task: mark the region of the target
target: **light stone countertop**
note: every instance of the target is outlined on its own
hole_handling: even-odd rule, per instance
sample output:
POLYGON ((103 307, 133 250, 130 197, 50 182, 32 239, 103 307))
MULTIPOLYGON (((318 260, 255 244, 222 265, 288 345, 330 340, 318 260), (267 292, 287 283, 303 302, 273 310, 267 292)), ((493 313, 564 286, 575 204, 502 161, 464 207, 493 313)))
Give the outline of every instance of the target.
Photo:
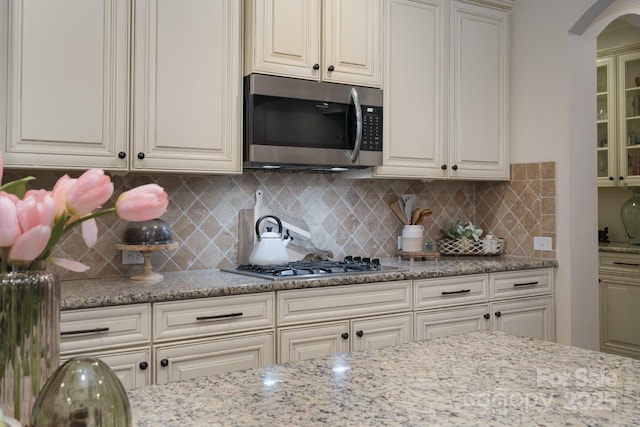
POLYGON ((356 352, 185 381, 128 390, 134 426, 425 426, 429 425, 448 426, 586 425, 593 426, 631 426, 640 424, 640 360, 586 350, 534 339, 511 336, 501 332, 484 331, 435 339, 362 352, 356 352))
POLYGON ((553 267, 557 266, 557 261, 517 257, 504 256, 502 257, 442 257, 437 260, 415 260, 412 266, 407 259, 391 258, 381 260, 382 265, 396 267, 400 270, 391 270, 374 273, 333 276, 325 278, 280 280, 261 279, 217 270, 205 270, 164 273, 164 277, 161 281, 153 283, 132 280, 128 277, 73 280, 63 281, 61 288, 61 310, 189 299, 303 288, 320 287, 399 280, 428 278, 553 267))
POLYGON ((599 243, 599 252, 606 252, 625 253, 640 254, 640 245, 632 245, 628 243, 624 242, 611 242, 607 243, 599 243))

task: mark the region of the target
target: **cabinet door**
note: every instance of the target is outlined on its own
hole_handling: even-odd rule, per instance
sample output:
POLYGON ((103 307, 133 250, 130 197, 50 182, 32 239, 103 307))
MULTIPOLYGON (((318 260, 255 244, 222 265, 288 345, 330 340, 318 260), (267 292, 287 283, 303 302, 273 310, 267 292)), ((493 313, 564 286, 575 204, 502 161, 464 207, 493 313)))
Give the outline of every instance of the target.
POLYGON ((125 170, 128 162, 117 155, 126 152, 128 133, 129 8, 127 0, 104 0, 87 2, 70 0, 58 0, 54 2, 38 2, 18 0, 9 2, 9 49, 7 129, 7 139, 1 149, 6 165, 45 168, 84 169, 90 167, 125 170))
POLYGON ((131 168, 135 170, 159 170, 169 172, 241 173, 242 76, 241 71, 241 2, 234 0, 192 0, 188 2, 177 0, 141 0, 135 2, 133 85, 133 102, 134 106, 131 168))
POLYGON ((340 322, 326 323, 294 328, 284 328, 279 330, 279 355, 278 362, 283 363, 309 359, 319 357, 341 353, 349 352, 349 322, 346 320, 340 322))
POLYGON ((445 90, 444 79, 445 13, 441 0, 414 1, 408 0, 391 0, 385 3, 385 26, 384 107, 383 166, 376 168, 376 176, 387 177, 444 178, 447 172, 440 167, 446 163, 445 114, 445 90))
POLYGON ((245 75, 253 72, 317 80, 320 80, 321 18, 321 0, 251 0, 245 3, 245 63, 245 75))
POLYGON ((618 147, 619 157, 618 161, 619 169, 619 185, 640 185, 640 86, 636 82, 636 77, 640 76, 640 51, 618 56, 618 70, 617 81, 619 93, 618 102, 619 143, 618 147))
POLYGON ((600 283, 600 350, 612 353, 633 357, 640 359, 640 321, 640 289, 637 278, 610 275, 612 276, 602 275, 600 283))
POLYGON ((142 387, 151 384, 152 375, 151 370, 151 350, 149 346, 144 348, 123 351, 109 352, 92 352, 69 355, 61 357, 60 363, 63 363, 72 357, 81 355, 98 357, 101 360, 114 372, 123 385, 125 389, 132 389, 142 387))
POLYGON ((491 304, 492 324, 492 329, 502 331, 514 335, 541 339, 550 341, 554 341, 554 311, 553 300, 551 296, 511 301, 500 302, 491 304))
POLYGON ((490 324, 489 315, 489 308, 488 304, 477 305, 448 310, 437 310, 415 313, 415 332, 417 341, 458 334, 489 329, 490 324))
POLYGON ((509 111, 509 11, 455 1, 452 4, 450 23, 450 129, 448 167, 450 177, 465 179, 509 179, 509 129, 508 125, 509 111))
POLYGON ((597 60, 597 166, 598 187, 610 187, 618 184, 618 142, 616 136, 617 111, 616 110, 616 84, 615 61, 614 57, 605 57, 597 60))
POLYGON ((323 23, 322 28, 323 58, 321 66, 323 80, 332 82, 377 87, 381 86, 382 48, 382 0, 323 0, 323 23))
POLYGON ((352 342, 351 351, 358 351, 396 345, 411 342, 413 338, 412 329, 413 331, 412 317, 409 313, 405 315, 353 320, 351 324, 350 334, 352 342))
POLYGON ((195 378, 234 371, 261 367, 275 363, 275 354, 274 333, 270 331, 253 334, 238 334, 216 339, 196 340, 186 343, 171 345, 167 344, 155 346, 156 384, 165 384, 170 382, 195 378))

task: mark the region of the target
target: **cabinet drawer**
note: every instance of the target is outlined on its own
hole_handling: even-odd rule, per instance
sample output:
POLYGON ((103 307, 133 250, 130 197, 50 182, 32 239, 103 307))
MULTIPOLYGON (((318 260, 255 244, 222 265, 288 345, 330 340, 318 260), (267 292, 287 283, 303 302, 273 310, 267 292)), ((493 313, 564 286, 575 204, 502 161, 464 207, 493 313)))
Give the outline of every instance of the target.
POLYGON ((270 327, 274 327, 274 293, 258 293, 256 294, 167 302, 154 304, 154 342, 176 339, 183 339, 270 327))
POLYGON ((485 273, 476 275, 460 276, 438 279, 426 279, 416 280, 414 284, 414 309, 417 310, 428 308, 450 306, 478 302, 486 302, 488 299, 488 277, 485 273))
POLYGON ((63 311, 61 313, 61 320, 60 324, 61 336, 60 349, 62 354, 66 353, 126 345, 141 344, 146 344, 150 342, 151 334, 151 327, 150 308, 149 304, 119 306, 63 311))
POLYGON ((315 321, 320 321, 359 316, 384 314, 411 310, 411 281, 398 281, 377 283, 320 288, 283 291, 278 293, 278 325, 290 324, 315 321))
POLYGON ((553 269, 536 269, 534 270, 528 270, 490 274, 490 299, 498 299, 548 294, 553 292, 553 269))
POLYGON ((640 255, 636 254, 618 253, 599 253, 599 270, 609 272, 623 274, 640 275, 640 255))

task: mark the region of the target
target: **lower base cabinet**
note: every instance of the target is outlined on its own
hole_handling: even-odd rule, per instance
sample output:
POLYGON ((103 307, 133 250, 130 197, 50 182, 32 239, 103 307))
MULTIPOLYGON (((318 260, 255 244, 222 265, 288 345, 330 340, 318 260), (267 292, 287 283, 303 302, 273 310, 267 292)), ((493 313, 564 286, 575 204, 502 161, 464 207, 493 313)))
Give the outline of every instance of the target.
POLYGON ((232 336, 210 339, 197 340, 186 343, 156 345, 154 349, 155 370, 156 374, 155 383, 160 384, 235 371, 266 366, 275 363, 275 335, 273 331, 246 335, 236 334, 232 336))
POLYGON ((636 278, 610 275, 601 279, 600 286, 600 350, 606 352, 627 356, 640 359, 640 281, 636 278))
MULTIPOLYGON (((132 389, 152 384, 151 351, 150 345, 147 347, 125 351, 117 351, 107 352, 103 351, 82 353, 83 356, 92 356, 97 357, 107 365, 116 375, 119 378, 125 389, 132 389)), ((60 361, 62 364, 74 356, 62 356, 60 361)))
MULTIPOLYGON (((77 355, 94 355, 111 367, 127 389, 182 380, 354 351, 361 351, 450 335, 482 330, 499 330, 511 334, 554 341, 553 269, 531 270, 425 279, 300 289, 232 296, 65 311, 61 314, 61 361, 77 355)), ((640 324, 639 312, 629 309, 622 315, 609 311, 603 312, 604 347, 635 354, 640 353, 640 334, 626 323, 631 319, 631 325, 640 324), (608 333, 607 325, 617 331, 608 333)), ((637 306, 640 301, 640 286, 605 280, 601 285, 601 301, 616 301, 626 307, 637 306)))
POLYGON ((509 334, 551 341, 555 341, 554 320, 554 309, 553 300, 551 296, 525 299, 516 301, 508 301, 491 304, 491 312, 492 319, 491 326, 493 330, 497 330, 505 332, 509 334))
POLYGON ((352 351, 360 351, 411 342, 413 337, 412 330, 412 318, 410 314, 395 316, 387 316, 349 320, 286 328, 280 328, 279 333, 279 363, 290 362, 325 356, 352 351))
POLYGON ((488 330, 490 326, 489 307, 487 303, 482 305, 442 310, 434 310, 426 312, 420 312, 415 314, 415 331, 417 341, 452 335, 484 330, 488 330))

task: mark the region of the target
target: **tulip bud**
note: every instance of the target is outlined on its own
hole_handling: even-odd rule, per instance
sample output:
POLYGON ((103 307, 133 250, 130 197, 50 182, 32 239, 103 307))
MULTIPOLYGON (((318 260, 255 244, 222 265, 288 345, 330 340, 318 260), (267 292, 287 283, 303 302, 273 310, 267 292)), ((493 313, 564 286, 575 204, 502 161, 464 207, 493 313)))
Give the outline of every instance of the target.
POLYGON ((162 187, 155 184, 147 184, 133 189, 121 194, 116 201, 116 211, 119 216, 125 220, 134 222, 145 221, 158 218, 166 212, 168 205, 168 196, 162 187))

